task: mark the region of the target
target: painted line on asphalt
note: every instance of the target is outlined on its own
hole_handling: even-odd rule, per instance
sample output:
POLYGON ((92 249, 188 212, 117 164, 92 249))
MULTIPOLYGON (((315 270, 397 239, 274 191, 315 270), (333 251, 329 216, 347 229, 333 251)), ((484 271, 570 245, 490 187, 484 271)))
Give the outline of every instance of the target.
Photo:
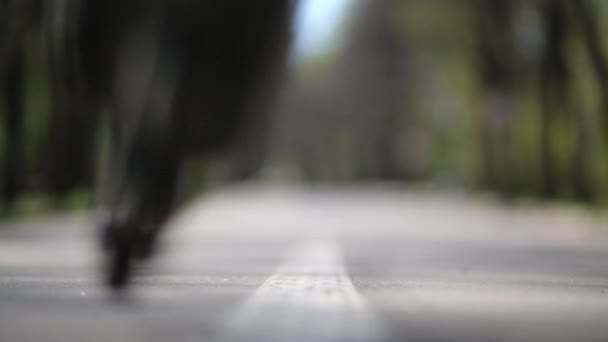
POLYGON ((237 341, 384 341, 386 334, 364 299, 357 291, 347 273, 340 248, 334 243, 323 241, 304 243, 293 250, 272 276, 267 279, 258 290, 239 307, 229 320, 225 340, 237 341))

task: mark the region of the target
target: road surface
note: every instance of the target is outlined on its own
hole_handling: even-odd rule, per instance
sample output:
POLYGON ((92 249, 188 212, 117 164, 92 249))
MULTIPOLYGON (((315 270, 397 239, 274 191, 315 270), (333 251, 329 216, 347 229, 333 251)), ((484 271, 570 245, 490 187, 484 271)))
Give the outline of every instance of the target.
POLYGON ((502 206, 488 198, 473 198, 456 193, 442 195, 387 186, 329 189, 250 185, 215 193, 183 209, 170 223, 161 255, 138 276, 127 300, 117 301, 98 281, 99 262, 94 240, 96 215, 63 216, 0 224, 0 341, 43 341, 47 342, 94 341, 574 341, 608 341, 608 229, 601 228, 605 219, 584 209, 553 206, 502 206))

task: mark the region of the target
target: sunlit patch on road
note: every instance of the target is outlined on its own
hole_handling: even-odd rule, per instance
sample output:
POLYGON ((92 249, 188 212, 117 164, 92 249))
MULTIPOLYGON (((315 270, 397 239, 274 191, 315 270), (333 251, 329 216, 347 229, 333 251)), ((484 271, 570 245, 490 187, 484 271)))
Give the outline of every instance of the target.
POLYGON ((315 241, 302 244, 291 252, 272 276, 268 278, 258 290, 238 308, 227 328, 228 340, 236 341, 267 340, 328 341, 382 341, 387 339, 387 335, 363 297, 358 293, 346 271, 339 246, 328 241, 315 241))

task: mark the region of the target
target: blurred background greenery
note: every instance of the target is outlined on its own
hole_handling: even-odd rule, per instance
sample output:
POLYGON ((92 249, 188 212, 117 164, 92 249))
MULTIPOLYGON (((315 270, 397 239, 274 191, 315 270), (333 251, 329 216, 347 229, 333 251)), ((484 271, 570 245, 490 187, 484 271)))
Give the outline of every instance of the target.
MULTIPOLYGON (((191 160, 184 192, 192 195, 204 187, 255 178, 322 184, 386 181, 493 192, 506 199, 531 198, 574 201, 603 206, 608 202, 608 32, 608 2, 596 0, 342 0, 332 16, 317 18, 317 24, 332 20, 332 32, 321 48, 297 44, 271 115, 249 125, 240 142, 229 151, 210 160, 191 160)), ((2 82, 0 143, 3 184, 3 207, 6 214, 22 214, 51 209, 84 208, 95 204, 95 190, 103 185, 104 170, 70 148, 94 144, 95 164, 101 166, 107 138, 105 125, 97 126, 94 140, 90 134, 68 134, 70 123, 61 120, 62 104, 58 104, 49 66, 48 38, 36 10, 8 9, 5 0, 0 52, 2 82), (17 125, 10 120, 11 100, 19 101, 19 89, 23 89, 23 112, 17 125), (54 161, 65 158, 70 161, 60 168, 53 168, 54 161), (79 181, 57 181, 57 174, 79 181), (58 139, 68 142, 61 144, 52 143, 58 139)), ((300 28, 296 42, 307 33, 313 41, 318 31, 305 33, 300 28)))

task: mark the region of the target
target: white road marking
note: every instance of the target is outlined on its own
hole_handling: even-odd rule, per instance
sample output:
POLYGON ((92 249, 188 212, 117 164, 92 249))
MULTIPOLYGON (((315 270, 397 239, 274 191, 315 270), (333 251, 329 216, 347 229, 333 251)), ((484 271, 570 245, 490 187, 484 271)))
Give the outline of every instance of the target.
POLYGON ((339 247, 330 242, 310 242, 296 248, 287 259, 237 311, 231 318, 225 339, 231 341, 386 341, 386 335, 364 299, 356 290, 346 271, 339 247))

